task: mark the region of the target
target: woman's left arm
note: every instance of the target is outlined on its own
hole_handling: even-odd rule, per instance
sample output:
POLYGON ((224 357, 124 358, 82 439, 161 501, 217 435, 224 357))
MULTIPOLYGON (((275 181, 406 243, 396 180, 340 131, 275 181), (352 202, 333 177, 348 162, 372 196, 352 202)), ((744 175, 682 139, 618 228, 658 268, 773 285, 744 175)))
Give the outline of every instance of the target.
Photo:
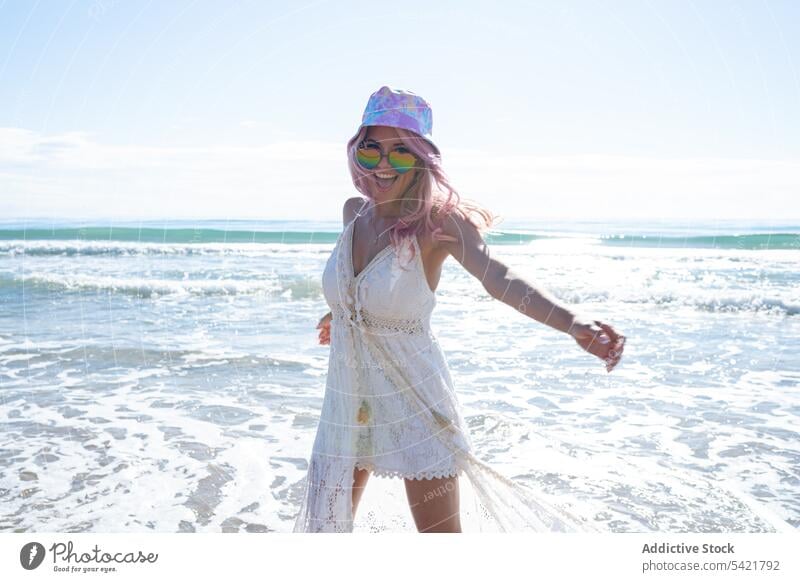
POLYGON ((443 226, 443 233, 457 240, 451 242, 439 241, 439 246, 445 249, 471 274, 479 280, 490 295, 533 319, 572 336, 583 349, 605 361, 607 371, 611 371, 621 358, 626 338, 614 330, 611 326, 596 320, 587 319, 567 308, 546 291, 521 277, 501 261, 492 257, 489 248, 474 225, 460 217, 451 215, 443 226))

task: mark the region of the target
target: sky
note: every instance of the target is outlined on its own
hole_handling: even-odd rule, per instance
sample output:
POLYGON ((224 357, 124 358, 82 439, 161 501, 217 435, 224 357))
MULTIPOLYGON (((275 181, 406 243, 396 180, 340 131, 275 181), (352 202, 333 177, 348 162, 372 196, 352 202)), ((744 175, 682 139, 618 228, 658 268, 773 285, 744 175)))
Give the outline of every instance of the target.
POLYGON ((442 164, 459 193, 510 219, 607 220, 774 220, 800 217, 800 2, 771 0, 727 1, 675 0, 520 2, 431 1, 426 3, 339 1, 0 0, 0 218, 129 219, 187 218, 340 220, 343 201, 357 194, 346 165, 345 143, 357 130, 369 96, 383 85, 412 91, 426 99, 433 109, 433 137, 443 154, 442 164))

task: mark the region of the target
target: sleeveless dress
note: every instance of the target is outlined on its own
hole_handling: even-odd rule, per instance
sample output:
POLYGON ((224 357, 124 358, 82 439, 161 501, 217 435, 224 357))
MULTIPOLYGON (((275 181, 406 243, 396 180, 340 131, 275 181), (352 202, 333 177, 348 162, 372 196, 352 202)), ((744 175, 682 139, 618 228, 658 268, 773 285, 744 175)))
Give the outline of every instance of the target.
POLYGON ((352 499, 354 468, 367 469, 377 476, 413 479, 466 476, 458 482, 472 488, 472 506, 465 506, 463 486, 460 494, 462 523, 472 523, 482 531, 599 531, 583 519, 545 500, 542 494, 495 471, 475 455, 443 352, 430 327, 430 316, 436 304, 436 296, 427 283, 417 236, 406 238, 401 249, 395 250, 391 244, 381 250, 358 275, 354 275, 352 256, 353 233, 356 217, 343 229, 325 266, 322 278, 324 297, 332 312, 329 366, 321 415, 303 488, 301 508, 295 521, 294 532, 353 532, 352 499))

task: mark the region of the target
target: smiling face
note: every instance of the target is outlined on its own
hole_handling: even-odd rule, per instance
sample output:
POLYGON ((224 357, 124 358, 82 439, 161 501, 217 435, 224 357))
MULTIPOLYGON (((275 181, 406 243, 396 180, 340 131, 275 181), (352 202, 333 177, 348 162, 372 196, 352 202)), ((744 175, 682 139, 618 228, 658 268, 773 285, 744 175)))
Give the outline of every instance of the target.
MULTIPOLYGON (((394 200, 399 200, 411 185, 419 169, 415 168, 400 174, 389 162, 385 155, 376 167, 366 171, 368 175, 366 179, 367 185, 377 204, 383 205, 394 200)), ((395 128, 384 126, 369 126, 363 144, 378 148, 384 153, 397 149, 405 153, 409 151, 404 146, 395 128)))

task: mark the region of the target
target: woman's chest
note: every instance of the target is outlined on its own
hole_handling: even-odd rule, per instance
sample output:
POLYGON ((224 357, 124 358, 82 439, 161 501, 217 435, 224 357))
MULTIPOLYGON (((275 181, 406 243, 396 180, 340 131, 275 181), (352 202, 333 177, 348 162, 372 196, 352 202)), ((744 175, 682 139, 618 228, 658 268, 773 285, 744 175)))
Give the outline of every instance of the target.
POLYGON ((337 304, 343 307, 356 305, 376 315, 395 317, 410 317, 423 315, 430 312, 435 301, 435 295, 431 292, 426 279, 418 247, 412 241, 399 251, 391 248, 365 267, 356 277, 352 277, 352 267, 347 263, 348 255, 337 246, 328 258, 323 273, 322 286, 326 301, 331 308, 337 304))

